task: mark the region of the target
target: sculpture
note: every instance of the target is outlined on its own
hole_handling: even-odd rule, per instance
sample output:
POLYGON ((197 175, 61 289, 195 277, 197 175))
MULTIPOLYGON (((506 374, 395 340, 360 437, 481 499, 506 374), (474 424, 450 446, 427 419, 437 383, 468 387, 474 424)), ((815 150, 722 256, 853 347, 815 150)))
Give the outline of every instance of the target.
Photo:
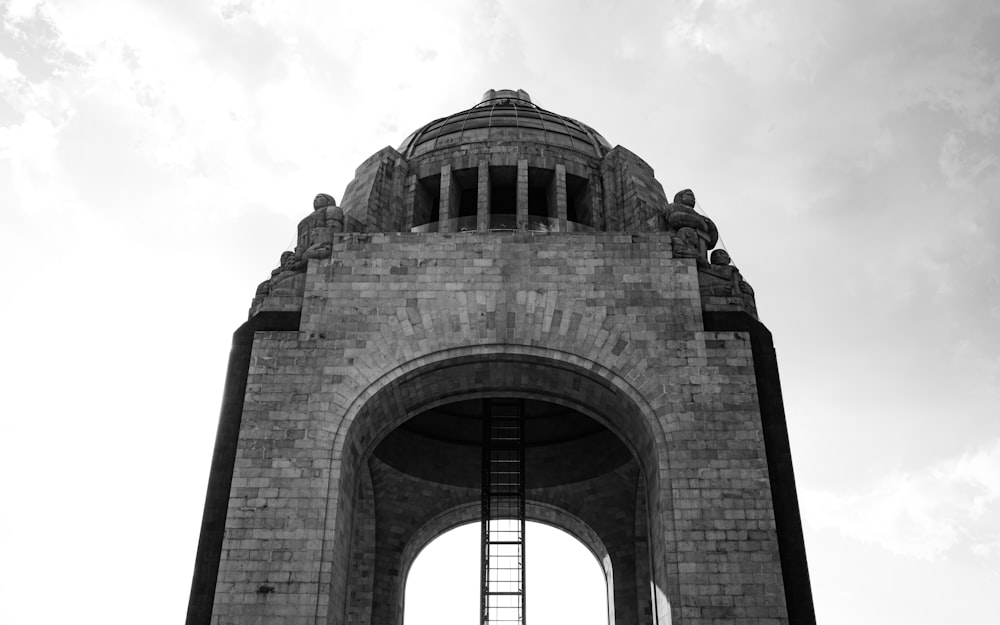
POLYGON ((279 266, 272 271, 270 278, 258 285, 252 305, 256 306, 268 295, 292 294, 301 290, 301 280, 297 282, 287 282, 291 279, 305 272, 309 259, 329 258, 332 252, 333 234, 343 232, 344 215, 332 196, 321 192, 314 197, 313 212, 299 222, 297 229, 297 241, 295 250, 283 252, 280 258, 279 266))
POLYGON ((286 251, 281 254, 279 266, 272 271, 269 281, 269 292, 273 292, 276 286, 296 274, 301 272, 298 266, 298 260, 294 252, 286 251))
POLYGON ((295 252, 295 262, 298 269, 304 270, 309 259, 316 259, 329 258, 332 250, 333 234, 343 232, 344 212, 337 206, 333 197, 324 193, 320 193, 315 197, 313 205, 314 211, 298 223, 298 234, 295 252))
POLYGON ((676 234, 673 240, 675 256, 693 258, 704 258, 708 250, 714 247, 718 241, 718 232, 717 228, 712 220, 695 212, 694 207, 696 202, 695 197, 691 189, 684 189, 675 194, 674 201, 666 206, 661 213, 661 227, 665 230, 673 230, 676 234))
POLYGON ((318 209, 336 205, 335 199, 331 196, 324 193, 320 193, 315 196, 314 201, 314 210, 318 210, 318 209))
POLYGON ((703 260, 699 264, 699 281, 700 289, 703 295, 731 296, 740 297, 745 295, 752 296, 754 292, 751 286, 743 280, 742 276, 737 267, 731 264, 731 258, 725 250, 720 249, 712 252, 710 262, 705 264, 703 260))
POLYGON ((678 230, 672 238, 672 244, 674 257, 681 258, 693 258, 703 261, 704 257, 703 242, 697 231, 689 227, 683 227, 678 230))
POLYGON ((261 302, 263 298, 274 293, 278 284, 301 272, 296 266, 296 260, 294 252, 290 251, 284 251, 280 257, 279 266, 272 270, 270 277, 258 285, 252 305, 256 305, 261 302))

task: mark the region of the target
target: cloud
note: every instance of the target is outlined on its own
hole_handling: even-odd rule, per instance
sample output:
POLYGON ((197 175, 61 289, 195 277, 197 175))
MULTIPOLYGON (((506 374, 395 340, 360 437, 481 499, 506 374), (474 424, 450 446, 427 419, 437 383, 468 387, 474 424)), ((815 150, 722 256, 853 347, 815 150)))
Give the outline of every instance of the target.
POLYGON ((940 168, 950 187, 963 190, 972 189, 991 173, 996 175, 1000 157, 994 144, 995 135, 965 130, 955 129, 948 132, 941 149, 939 160, 940 168))
POLYGON ((991 445, 973 453, 935 465, 919 472, 889 474, 864 492, 842 493, 804 489, 802 493, 802 508, 809 527, 814 530, 833 530, 864 543, 880 547, 895 554, 933 561, 958 548, 965 549, 981 557, 990 557, 1000 551, 1000 539, 994 530, 1000 523, 1000 439, 991 445))
MULTIPOLYGON (((1000 252, 995 240, 1000 230, 1000 80, 1000 5, 968 0, 898 0, 849 6, 836 0, 618 2, 512 0, 400 2, 237 0, 89 0, 85 2, 0 1, 0 242, 11 260, 0 267, 8 291, 29 304, 6 311, 24 331, 6 344, 15 409, 64 426, 65 415, 94 414, 65 431, 130 432, 139 422, 152 431, 187 417, 213 425, 230 330, 284 247, 294 244, 295 222, 310 211, 314 192, 341 194, 360 161, 430 120, 472 105, 486 88, 526 88, 541 106, 579 119, 648 160, 668 192, 693 186, 758 295, 763 319, 775 333, 801 485, 806 527, 882 561, 895 552, 903 569, 916 559, 953 564, 961 556, 980 561, 1000 557, 997 444, 960 456, 973 436, 990 442, 1000 436, 995 406, 1000 404, 1000 252), (79 359, 65 401, 45 396, 53 350, 79 359), (155 417, 134 421, 134 406, 164 390, 179 403, 158 403, 155 417), (884 476, 869 486, 852 486, 872 473, 884 476)), ((73 460, 77 469, 97 456, 111 471, 118 452, 95 444, 73 460)), ((180 491, 202 493, 209 449, 193 481, 161 476, 180 491)), ((166 456, 190 442, 177 440, 153 450, 166 456)), ((188 523, 166 520, 197 533, 198 501, 188 523)), ((186 588, 169 594, 181 616, 186 588)))
POLYGON ((16 7, 12 11, 10 6, 0 4, 0 54, 14 60, 20 72, 32 82, 41 81, 66 71, 80 61, 79 57, 68 51, 60 43, 58 30, 51 18, 36 5, 28 10, 28 6, 16 7))
MULTIPOLYGON (((654 164, 667 190, 693 186, 744 274, 757 290, 761 313, 777 337, 799 336, 799 342, 781 345, 789 408, 810 419, 807 426, 826 434, 839 427, 877 429, 892 440, 892 451, 872 457, 871 464, 916 467, 957 452, 972 429, 992 438, 998 434, 993 405, 1000 382, 994 364, 1000 345, 996 328, 1000 294, 992 267, 1000 265, 1000 214, 995 209, 1000 193, 1000 80, 1000 46, 996 45, 999 7, 966 2, 891 2, 850 6, 837 2, 705 2, 675 3, 662 22, 665 80, 675 88, 660 103, 661 116, 649 118, 646 144, 626 145, 654 164), (932 436, 925 434, 938 426, 943 410, 953 426, 932 436), (818 393, 831 399, 820 407, 814 399, 818 393), (913 432, 912 436, 891 438, 899 431, 913 432)), ((884 449, 886 440, 873 438, 860 444, 884 449)))
POLYGON ((970 548, 976 555, 986 559, 993 559, 1000 558, 1000 534, 995 539, 975 544, 970 548))
POLYGON ((51 184, 54 170, 54 156, 56 149, 56 128, 50 120, 34 112, 28 112, 19 125, 0 127, 0 164, 7 164, 8 172, 6 189, 0 189, 0 202, 6 206, 11 216, 22 212, 26 214, 38 214, 46 209, 59 206, 61 198, 66 197, 51 184))

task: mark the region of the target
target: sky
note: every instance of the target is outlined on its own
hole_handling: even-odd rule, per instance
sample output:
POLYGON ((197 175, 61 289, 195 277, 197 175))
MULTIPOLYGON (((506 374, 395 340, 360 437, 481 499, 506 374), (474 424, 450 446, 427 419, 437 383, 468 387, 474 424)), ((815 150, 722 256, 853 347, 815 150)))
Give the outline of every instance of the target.
POLYGON ((0 0, 0 282, 3 286, 0 406, 0 470, 5 477, 0 529, 0 621, 12 625, 75 622, 174 624, 184 619, 231 335, 244 319, 255 289, 294 242, 296 226, 320 191, 340 199, 358 164, 386 145, 395 146, 425 122, 471 107, 488 88, 524 88, 541 107, 581 120, 650 163, 668 194, 690 186, 756 295, 760 317, 774 334, 819 624, 996 622, 995 590, 1000 584, 1000 6, 989 0, 788 0, 532 1, 312 2, 181 0, 0 0))

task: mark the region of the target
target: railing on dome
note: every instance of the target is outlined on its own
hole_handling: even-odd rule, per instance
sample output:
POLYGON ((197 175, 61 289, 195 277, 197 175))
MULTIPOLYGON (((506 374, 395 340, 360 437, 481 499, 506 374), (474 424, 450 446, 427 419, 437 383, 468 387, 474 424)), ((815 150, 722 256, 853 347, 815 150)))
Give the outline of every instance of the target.
MULTIPOLYGON (((529 216, 527 225, 523 230, 529 232, 594 232, 594 227, 582 223, 546 217, 529 216)), ((467 216, 441 221, 437 221, 412 227, 409 232, 416 233, 433 233, 442 231, 442 224, 448 224, 448 232, 459 233, 470 233, 478 231, 478 216, 467 216)), ((488 231, 519 231, 515 214, 494 214, 489 216, 488 231)))

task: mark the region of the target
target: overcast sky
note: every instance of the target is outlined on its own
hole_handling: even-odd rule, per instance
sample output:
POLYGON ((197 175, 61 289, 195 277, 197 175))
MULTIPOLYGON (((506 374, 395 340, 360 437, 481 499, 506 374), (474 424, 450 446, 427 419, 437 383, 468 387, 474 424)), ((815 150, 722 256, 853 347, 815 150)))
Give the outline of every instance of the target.
POLYGON ((691 186, 756 295, 761 318, 775 334, 818 619, 821 624, 995 622, 1000 564, 1000 4, 989 0, 568 2, 543 0, 419 2, 0 0, 0 283, 3 287, 0 434, 4 498, 0 507, 0 621, 11 625, 74 622, 176 624, 184 618, 231 334, 244 319, 255 289, 294 241, 296 226, 319 191, 340 198, 362 160, 433 119, 470 107, 490 88, 523 88, 542 107, 580 120, 647 160, 669 194, 691 186))

